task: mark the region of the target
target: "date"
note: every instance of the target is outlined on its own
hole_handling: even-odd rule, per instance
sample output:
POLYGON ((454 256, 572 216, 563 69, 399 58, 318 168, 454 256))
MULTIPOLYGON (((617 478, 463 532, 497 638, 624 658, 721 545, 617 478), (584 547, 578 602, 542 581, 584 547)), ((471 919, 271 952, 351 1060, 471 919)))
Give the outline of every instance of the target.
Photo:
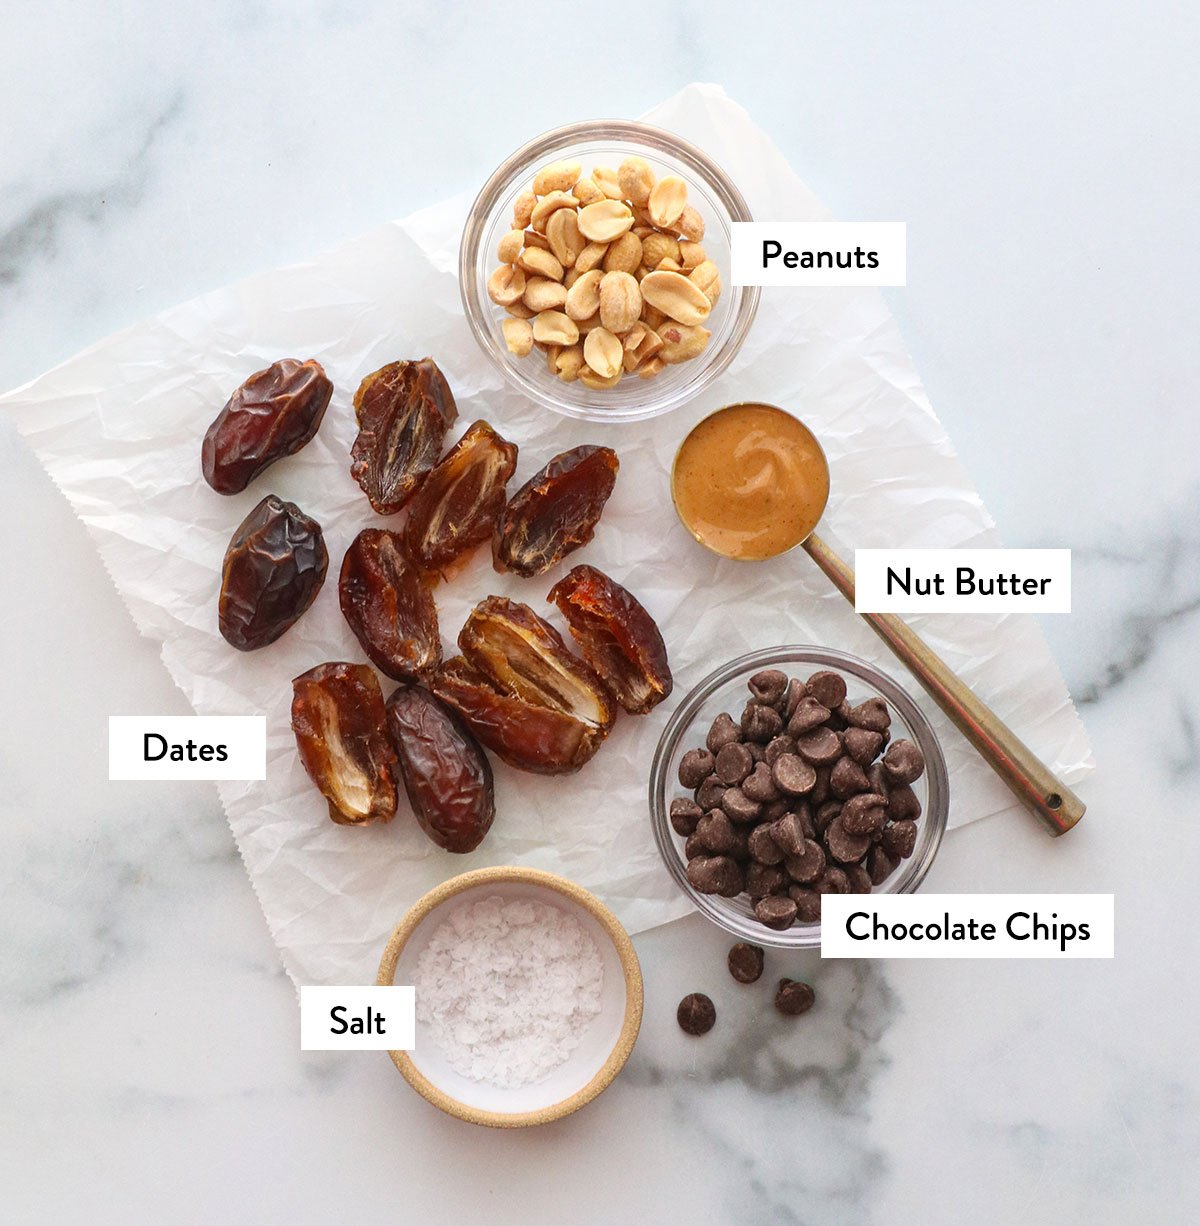
POLYGON ((368 666, 333 661, 316 667, 293 680, 292 725, 303 767, 328 802, 330 818, 337 824, 358 826, 391 820, 396 811, 397 795, 394 773, 398 761, 387 731, 387 716, 378 679, 368 666))
POLYGON ((441 658, 441 644, 436 607, 427 582, 408 556, 399 533, 381 529, 365 529, 359 533, 345 554, 338 584, 341 611, 370 659, 385 674, 397 680, 415 680, 436 668, 441 658))
POLYGON ((236 390, 206 432, 202 446, 202 472, 209 485, 219 493, 230 495, 243 491, 255 477, 278 460, 298 452, 316 435, 334 389, 320 364, 314 360, 283 359, 252 375, 236 390))
POLYGON ((459 441, 430 472, 411 500, 404 538, 415 563, 428 572, 442 572, 492 536, 505 504, 507 483, 515 470, 519 450, 483 421, 474 422, 459 441))
POLYGON ((511 765, 540 773, 554 774, 576 771, 593 756, 612 726, 616 711, 598 676, 569 651, 559 633, 526 605, 491 595, 474 608, 458 638, 462 659, 449 662, 431 683, 435 693, 456 709, 479 739, 511 765))
POLYGON ((252 651, 274 642, 292 626, 312 604, 326 578, 328 555, 320 524, 294 504, 269 494, 251 511, 233 535, 224 557, 218 607, 218 623, 221 635, 237 650, 252 651))
POLYGON ((645 714, 671 694, 673 682, 663 637, 650 614, 628 590, 592 566, 577 565, 551 589, 547 600, 557 604, 587 662, 609 688, 621 706, 630 713, 645 714))
POLYGON ((437 462, 447 429, 457 417, 456 400, 435 361, 428 357, 417 361, 397 361, 365 377, 353 398, 359 430, 351 451, 351 473, 379 514, 390 515, 402 509, 437 462))
POLYGON ((608 447, 585 445, 557 455, 513 496, 500 520, 493 541, 494 566, 499 571, 509 570, 525 577, 533 577, 549 569, 569 553, 590 541, 615 483, 620 461, 614 451, 608 447))
POLYGON ((451 853, 473 852, 491 828, 495 814, 493 774, 483 749, 459 717, 435 696, 420 686, 400 687, 387 702, 388 729, 399 760, 403 783, 418 824, 434 843, 451 853))

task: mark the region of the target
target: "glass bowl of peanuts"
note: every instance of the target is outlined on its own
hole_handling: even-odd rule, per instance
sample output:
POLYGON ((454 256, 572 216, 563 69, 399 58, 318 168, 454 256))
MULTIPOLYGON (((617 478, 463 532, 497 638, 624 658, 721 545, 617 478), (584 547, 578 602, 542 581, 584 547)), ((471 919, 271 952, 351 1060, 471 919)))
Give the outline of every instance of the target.
POLYGON ((796 644, 740 655, 702 680, 684 697, 664 729, 651 768, 649 798, 654 838, 670 875, 701 913, 738 939, 765 946, 799 949, 820 945, 820 897, 825 893, 908 893, 916 891, 930 869, 946 830, 949 808, 948 772, 937 735, 918 705, 897 682, 868 661, 833 649, 796 644))
POLYGON ((536 402, 569 417, 591 421, 631 421, 653 417, 675 409, 710 385, 735 357, 758 309, 759 288, 729 285, 731 224, 753 219, 741 194, 721 168, 699 149, 670 132, 634 121, 599 120, 562 127, 538 137, 509 157, 488 180, 471 209, 460 246, 460 287, 465 311, 478 343, 512 385, 536 402))

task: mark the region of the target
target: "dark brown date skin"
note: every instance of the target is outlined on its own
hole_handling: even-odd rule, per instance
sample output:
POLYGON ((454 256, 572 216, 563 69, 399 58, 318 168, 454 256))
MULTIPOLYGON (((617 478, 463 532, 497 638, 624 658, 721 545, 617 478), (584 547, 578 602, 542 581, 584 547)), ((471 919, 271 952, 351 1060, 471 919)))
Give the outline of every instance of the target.
POLYGON ((590 667, 597 673, 625 710, 636 715, 646 713, 672 693, 673 681, 663 638, 653 618, 629 591, 598 570, 588 565, 577 565, 551 589, 547 600, 557 604, 590 667))
POLYGON ((292 725, 303 766, 328 803, 330 817, 336 824, 357 825, 391 821, 396 809, 397 795, 394 773, 398 761, 387 731, 387 716, 378 679, 368 666, 333 661, 316 667, 293 680, 292 725))
POLYGON ((430 688, 439 698, 457 711, 477 738, 500 758, 514 768, 538 774, 554 775, 577 772, 593 755, 600 742, 588 725, 560 711, 530 703, 519 697, 502 693, 460 655, 445 662, 429 681, 430 688))
POLYGON ((429 357, 416 361, 398 361, 367 376, 360 385, 353 401, 360 430, 352 447, 351 474, 366 493, 375 511, 388 516, 402 509, 437 462, 447 429, 457 417, 457 407, 449 386, 435 362, 429 357))
POLYGON ((505 506, 507 484, 516 468, 518 448, 501 437, 484 421, 475 421, 456 444, 431 471, 412 498, 404 535, 408 549, 415 562, 427 572, 441 572, 491 537, 505 506))
POLYGON ((365 529, 358 534, 344 556, 339 583, 339 596, 342 612, 369 658, 385 674, 397 680, 415 680, 437 667, 441 658, 441 644, 436 607, 428 585, 407 554, 400 534, 382 529, 365 529))
POLYGON ((202 472, 209 485, 219 493, 230 495, 243 491, 255 477, 278 460, 298 452, 315 436, 334 390, 321 365, 314 360, 283 359, 252 375, 236 390, 207 431, 202 444, 202 472))
POLYGON ((511 765, 539 773, 556 774, 576 771, 594 755, 611 728, 616 711, 599 679, 586 664, 571 653, 556 630, 525 605, 492 595, 475 607, 457 639, 464 658, 448 663, 430 683, 435 693, 456 709, 479 739, 511 765))
POLYGON ((224 558, 218 608, 218 625, 224 639, 240 651, 256 650, 275 641, 297 621, 314 601, 326 577, 328 556, 320 524, 302 512, 296 505, 269 494, 252 510, 233 535, 224 558))
POLYGON ((493 778, 490 764, 478 742, 455 713, 423 687, 400 687, 387 702, 388 728, 410 804, 421 828, 435 844, 452 853, 469 853, 479 845, 492 825, 495 813, 493 778))
POLYGON ((608 447, 583 445, 556 456, 514 495, 499 522, 493 542, 494 565, 497 571, 512 571, 524 577, 533 577, 549 569, 569 553, 590 541, 615 483, 620 461, 614 451, 608 447))

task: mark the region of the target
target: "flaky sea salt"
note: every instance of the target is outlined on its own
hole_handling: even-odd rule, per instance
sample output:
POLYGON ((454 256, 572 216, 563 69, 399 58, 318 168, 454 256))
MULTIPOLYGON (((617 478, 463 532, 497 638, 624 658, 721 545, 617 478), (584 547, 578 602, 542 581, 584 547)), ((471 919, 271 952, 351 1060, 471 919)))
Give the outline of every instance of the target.
POLYGON ((578 919, 555 906, 531 900, 495 897, 463 902, 449 910, 418 957, 415 975, 416 1015, 455 1072, 506 1089, 540 1082, 567 1059, 600 1011, 604 964, 594 938, 578 919))

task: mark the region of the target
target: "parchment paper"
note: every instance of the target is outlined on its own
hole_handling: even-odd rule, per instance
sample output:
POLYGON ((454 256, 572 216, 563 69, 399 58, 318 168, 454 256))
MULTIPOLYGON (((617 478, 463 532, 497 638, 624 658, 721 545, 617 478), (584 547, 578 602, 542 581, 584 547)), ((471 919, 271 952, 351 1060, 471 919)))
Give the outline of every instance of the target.
MULTIPOLYGON (((268 774, 264 782, 220 784, 221 799, 286 968, 297 983, 370 983, 390 927, 423 891, 456 872, 488 864, 521 863, 561 872, 597 892, 635 933, 684 914, 690 909, 660 864, 650 833, 645 790, 653 747, 675 701, 708 671, 743 651, 795 641, 834 646, 873 660, 909 686, 943 737, 951 773, 952 827, 1013 807, 1009 794, 803 554, 751 567, 716 559, 693 543, 670 510, 667 473, 677 443, 696 420, 724 402, 758 397, 794 409, 816 429, 831 460, 833 493, 822 531, 848 558, 856 546, 996 546, 994 525, 935 416, 879 292, 859 289, 765 290, 756 322, 732 369, 697 402, 653 422, 607 427, 561 420, 509 391, 478 350, 461 312, 455 271, 458 240, 470 201, 465 195, 368 233, 302 264, 251 277, 118 333, 1 400, 86 525, 140 631, 162 643, 163 661, 198 713, 268 715, 268 774), (630 587, 656 616, 670 650, 677 694, 647 718, 622 717, 598 756, 577 776, 547 780, 496 766, 498 818, 482 849, 466 857, 436 849, 417 828, 404 801, 394 823, 360 830, 335 826, 298 763, 289 724, 290 678, 327 659, 366 660, 338 610, 336 575, 344 549, 362 527, 382 523, 348 473, 353 393, 363 375, 394 359, 434 355, 456 393, 461 415, 449 441, 482 416, 522 448, 514 489, 559 450, 588 441, 613 445, 622 459, 617 487, 592 544, 533 582, 495 575, 484 550, 438 597, 447 653, 470 607, 488 593, 508 594, 541 608, 550 585, 574 562, 590 561, 630 587), (232 651, 216 631, 219 566, 232 531, 267 491, 295 501, 325 526, 331 575, 314 606, 282 640, 251 655, 232 651), (247 375, 282 356, 317 357, 336 385, 319 437, 233 498, 216 495, 199 474, 200 439, 228 395, 247 375)), ((1072 784, 1092 769, 1087 736, 1032 616, 915 617, 912 624, 1072 784)), ((745 113, 714 86, 690 86, 645 117, 698 143, 732 174, 759 220, 818 220, 830 216, 745 113)))

